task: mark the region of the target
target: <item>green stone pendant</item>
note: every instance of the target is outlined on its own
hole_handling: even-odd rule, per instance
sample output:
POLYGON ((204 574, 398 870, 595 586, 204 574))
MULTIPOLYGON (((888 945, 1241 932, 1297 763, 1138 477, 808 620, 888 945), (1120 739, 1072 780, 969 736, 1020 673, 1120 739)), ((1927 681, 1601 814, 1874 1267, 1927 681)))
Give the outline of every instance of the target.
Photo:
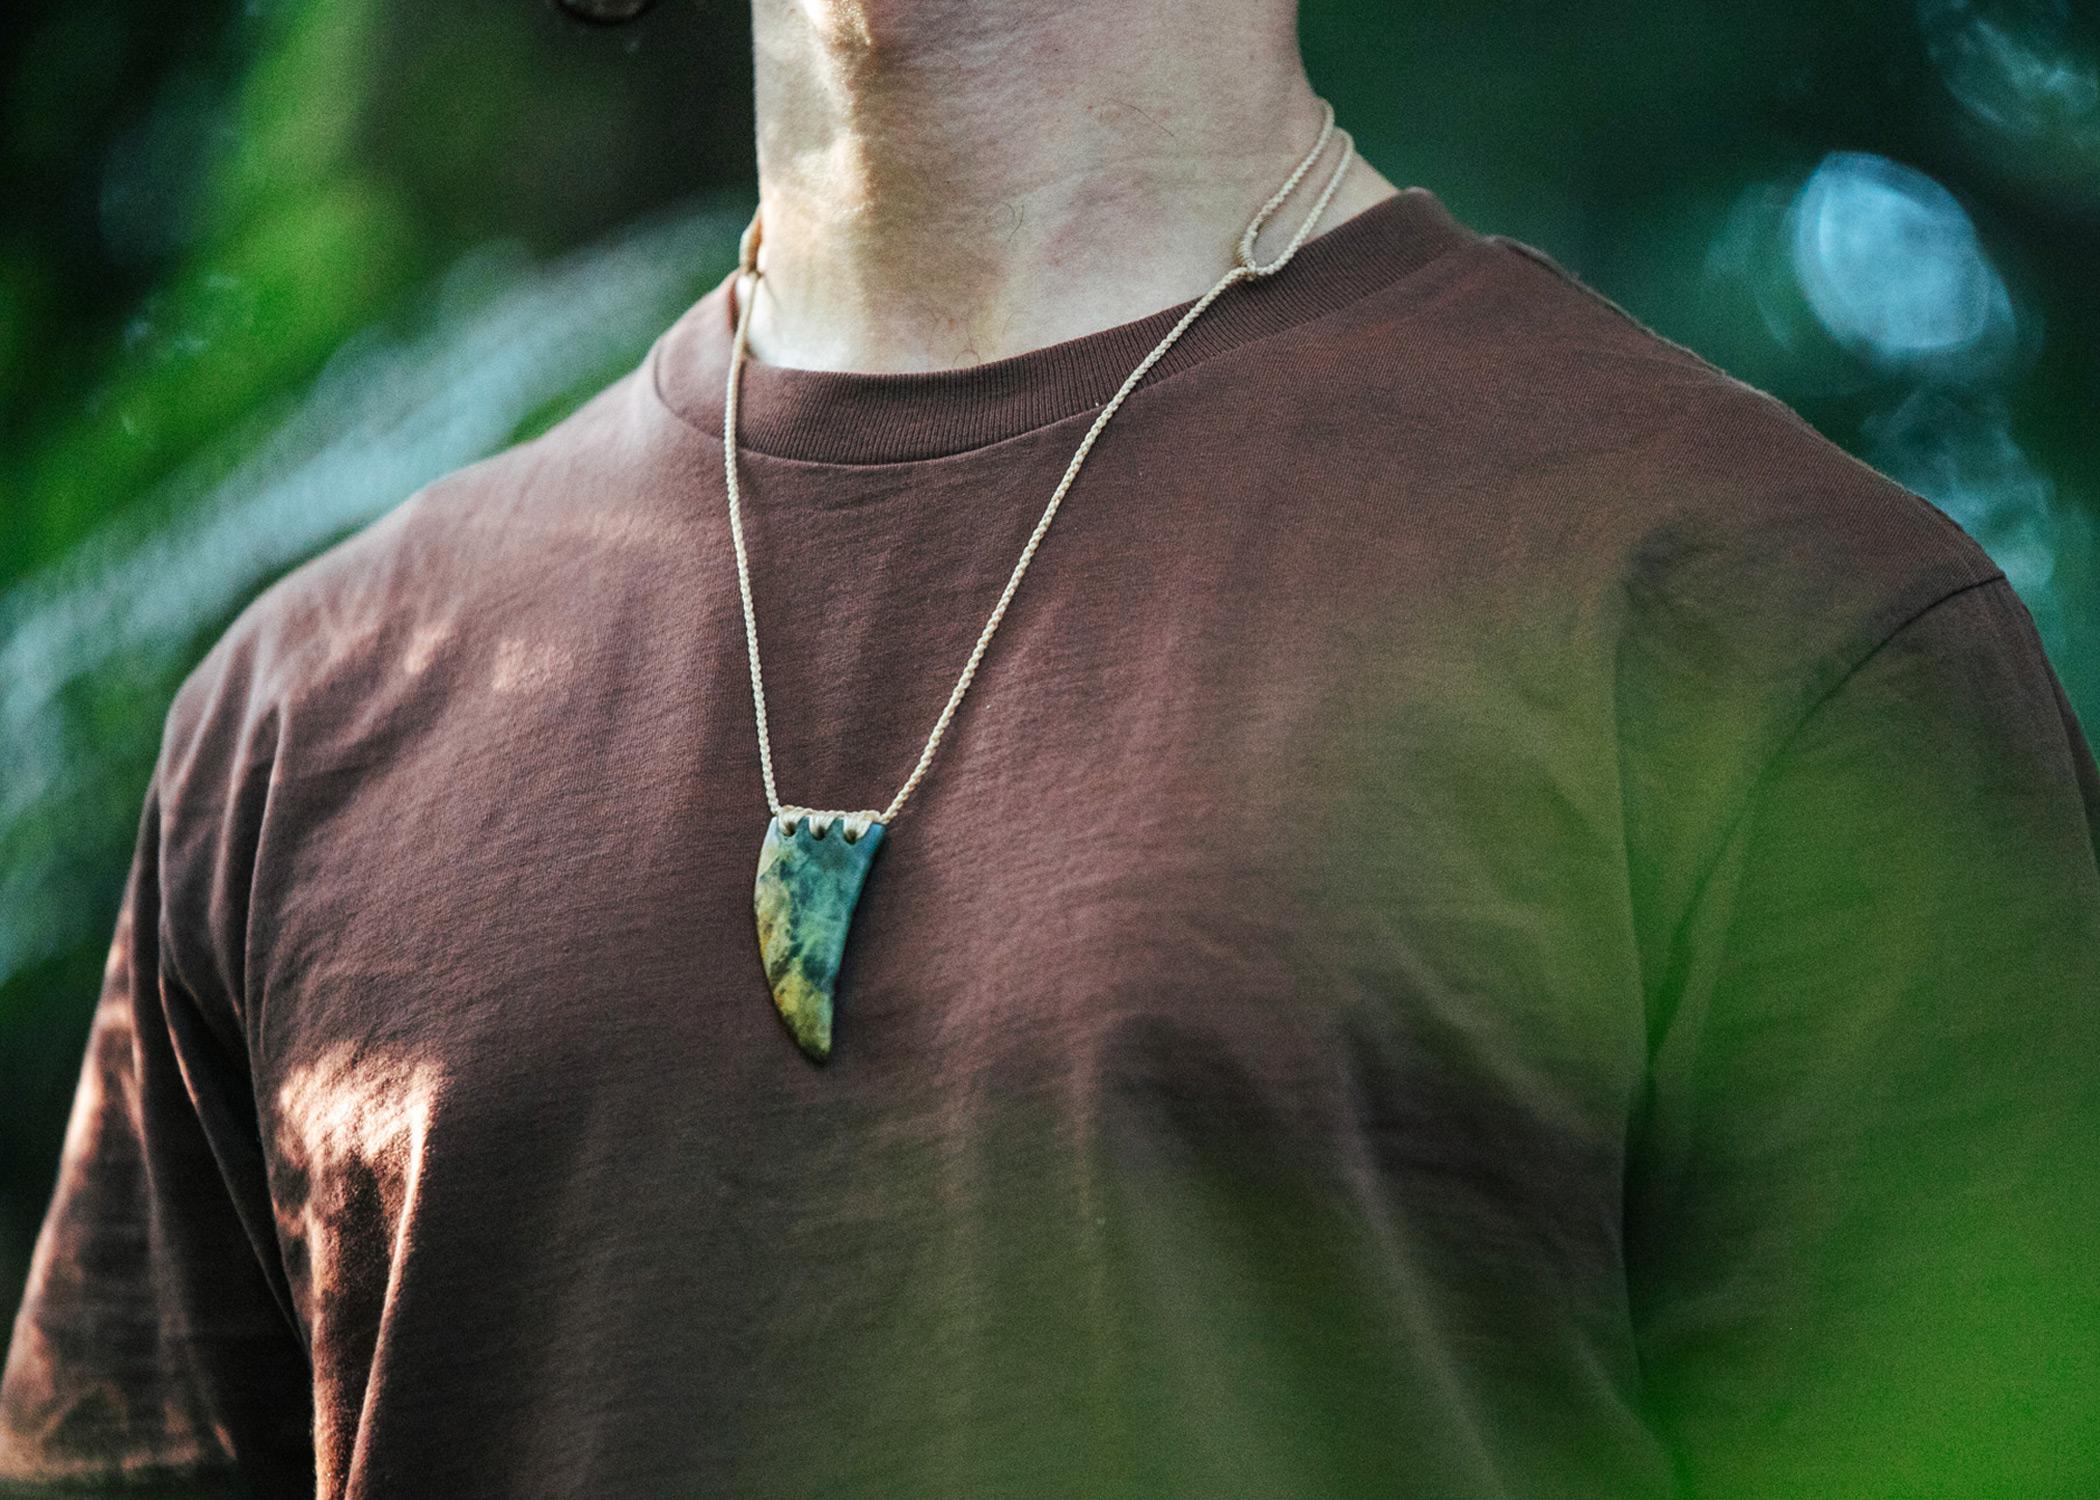
POLYGON ((852 839, 841 815, 828 817, 823 833, 812 832, 812 819, 806 811, 784 812, 769 821, 759 859, 755 890, 757 929, 761 956, 777 1009, 803 1052, 817 1062, 829 1055, 836 985, 850 922, 872 860, 882 843, 885 825, 872 821, 852 839))

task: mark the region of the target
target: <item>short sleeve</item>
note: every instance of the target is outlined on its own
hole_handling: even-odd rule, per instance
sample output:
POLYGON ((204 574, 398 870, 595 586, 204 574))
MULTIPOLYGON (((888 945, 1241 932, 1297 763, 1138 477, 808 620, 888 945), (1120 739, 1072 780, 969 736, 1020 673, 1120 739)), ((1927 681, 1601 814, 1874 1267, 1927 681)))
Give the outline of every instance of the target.
POLYGON ((243 1048, 164 964, 162 773, 149 788, 69 1119, 55 1188, 35 1244, 0 1383, 0 1497, 148 1492, 156 1497, 309 1496, 313 1493, 310 1380, 303 1344, 265 1268, 275 1246, 243 1048))
POLYGON ((1676 1457, 1686 1500, 1779 1496, 2071 1500, 2100 1493, 2100 771, 2022 602, 2001 576, 1953 592, 1897 629, 1825 695, 1769 765, 1678 935, 1630 1161, 1626 1215, 1629 1291, 1648 1404, 1676 1457))

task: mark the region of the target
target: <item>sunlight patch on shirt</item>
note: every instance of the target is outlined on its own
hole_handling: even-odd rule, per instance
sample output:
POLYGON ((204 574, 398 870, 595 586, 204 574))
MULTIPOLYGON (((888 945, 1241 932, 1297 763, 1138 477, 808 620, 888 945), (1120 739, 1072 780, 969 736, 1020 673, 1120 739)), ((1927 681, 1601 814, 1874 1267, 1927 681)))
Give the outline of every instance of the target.
MULTIPOLYGON (((343 1346, 374 1335, 383 1344, 414 1233, 427 1137, 442 1079, 435 1065, 394 1052, 341 1042, 288 1071, 276 1094, 273 1142, 282 1167, 272 1187, 280 1238, 286 1249, 286 1271, 314 1352, 316 1448, 325 1471, 331 1456, 350 1452, 346 1429, 359 1420, 364 1391, 343 1389, 329 1372, 360 1368, 359 1361, 343 1359, 343 1346), (358 1263, 350 1249, 379 1240, 391 1245, 385 1265, 358 1263)), ((322 1493, 337 1493, 345 1476, 319 1474, 322 1493)))
POLYGON ((572 665, 574 653, 567 647, 548 642, 537 642, 509 636, 499 643, 492 683, 493 690, 499 693, 542 690, 557 683, 567 676, 572 665))

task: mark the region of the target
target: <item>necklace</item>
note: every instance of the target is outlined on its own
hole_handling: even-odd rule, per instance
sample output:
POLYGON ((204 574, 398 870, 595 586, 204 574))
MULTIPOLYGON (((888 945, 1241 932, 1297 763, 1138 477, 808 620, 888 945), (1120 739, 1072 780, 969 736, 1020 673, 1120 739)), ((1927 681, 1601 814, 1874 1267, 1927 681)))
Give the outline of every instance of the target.
POLYGON ((1099 413, 1079 445, 1031 535, 909 777, 884 810, 828 810, 781 803, 776 791, 748 565, 741 523, 736 434, 739 383, 759 272, 760 218, 755 215, 742 237, 737 275, 738 309, 724 408, 725 476, 765 790, 771 814, 760 852, 754 896, 760 956, 776 1008, 803 1054, 820 1063, 829 1057, 838 976, 854 908, 886 831, 924 775, 1057 508, 1107 423, 1145 374, 1213 301, 1235 282, 1272 276, 1291 259, 1324 212, 1350 163, 1354 141, 1342 130, 1340 161, 1296 234, 1277 257, 1265 263, 1254 259, 1254 243, 1265 223, 1295 190, 1336 132, 1334 109, 1323 100, 1324 123, 1315 144, 1272 197, 1258 210, 1240 238, 1232 267, 1196 301, 1131 373, 1099 413))

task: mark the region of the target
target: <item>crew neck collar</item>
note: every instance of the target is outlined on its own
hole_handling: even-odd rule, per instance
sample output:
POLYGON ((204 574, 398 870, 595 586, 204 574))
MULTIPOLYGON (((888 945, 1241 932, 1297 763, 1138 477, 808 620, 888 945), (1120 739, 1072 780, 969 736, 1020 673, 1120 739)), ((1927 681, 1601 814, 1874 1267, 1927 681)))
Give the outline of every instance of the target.
MULTIPOLYGON (((978 365, 909 373, 846 372, 775 366, 747 357, 740 378, 738 451, 819 463, 878 464, 945 457, 1001 441, 1101 406, 1196 300, 1192 298, 1132 321, 978 365)), ((1306 241, 1277 275, 1229 288, 1170 348, 1137 392, 1223 352, 1288 329, 1405 278, 1445 252, 1479 240, 1427 188, 1408 187, 1306 241)), ((726 377, 735 330, 734 271, 687 309, 651 346, 640 373, 654 400, 679 422, 720 445, 726 377)))

